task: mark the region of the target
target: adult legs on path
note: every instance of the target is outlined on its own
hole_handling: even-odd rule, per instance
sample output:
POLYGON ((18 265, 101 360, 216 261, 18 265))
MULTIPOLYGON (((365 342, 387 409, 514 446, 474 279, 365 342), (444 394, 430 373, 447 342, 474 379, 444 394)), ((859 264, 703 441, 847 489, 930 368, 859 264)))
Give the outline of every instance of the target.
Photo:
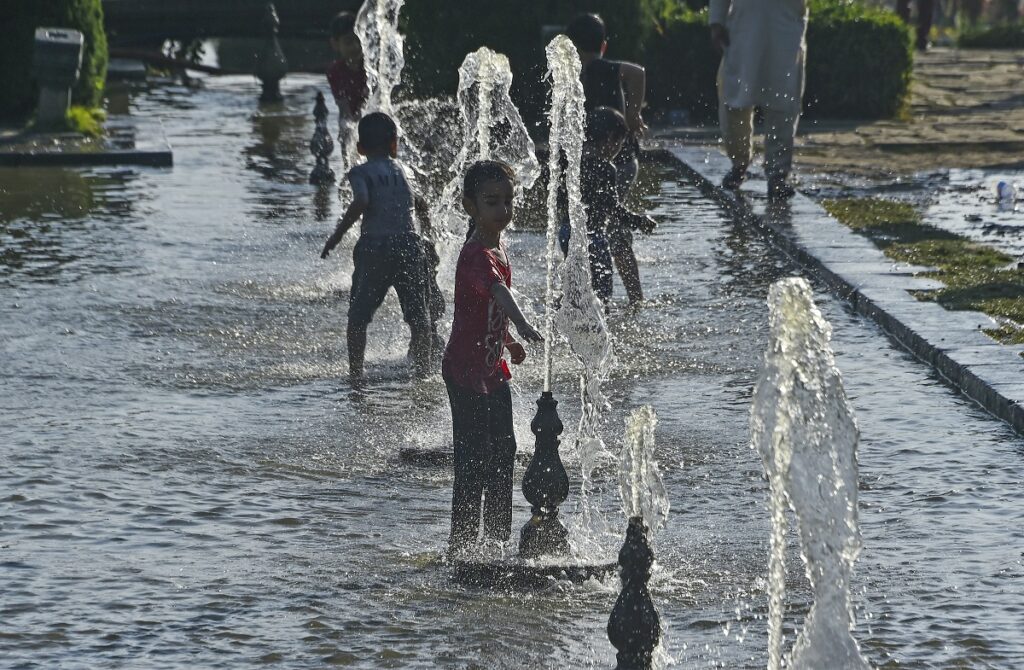
POLYGON ((792 165, 795 135, 800 115, 795 111, 764 108, 765 154, 765 171, 768 181, 768 196, 773 199, 784 199, 792 196, 795 192, 789 181, 792 165))
POLYGON ((719 109, 720 130, 725 151, 732 163, 732 168, 723 181, 723 187, 730 189, 737 189, 744 179, 752 158, 753 108, 731 108, 720 101, 719 109))
MULTIPOLYGON (((928 46, 928 39, 934 18, 935 0, 916 0, 917 12, 916 45, 919 50, 926 50, 928 46)), ((910 23, 910 0, 898 0, 897 7, 897 13, 902 18, 905 23, 910 23)))

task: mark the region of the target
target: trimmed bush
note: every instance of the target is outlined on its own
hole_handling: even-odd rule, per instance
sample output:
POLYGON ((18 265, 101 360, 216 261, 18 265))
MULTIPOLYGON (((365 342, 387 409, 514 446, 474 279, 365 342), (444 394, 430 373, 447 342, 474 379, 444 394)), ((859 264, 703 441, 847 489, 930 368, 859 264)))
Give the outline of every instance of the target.
POLYGON ((964 48, 1012 49, 1024 49, 1024 22, 1017 23, 1007 23, 981 28, 976 27, 965 30, 958 38, 957 45, 964 48))
MULTIPOLYGON (((807 39, 807 63, 804 111, 811 116, 838 118, 884 118, 896 115, 903 109, 908 94, 912 67, 912 42, 909 30, 894 13, 837 0, 811 0, 807 39)), ((654 109, 687 109, 695 120, 711 120, 717 116, 716 78, 719 59, 712 49, 707 26, 707 14, 680 7, 663 16, 658 29, 642 55, 641 62, 647 67, 649 88, 648 103, 654 109)))
POLYGON ((657 19, 673 4, 673 0, 558 0, 545 2, 517 0, 490 0, 485 11, 480 11, 480 0, 416 0, 406 4, 402 11, 403 31, 407 38, 407 56, 406 77, 414 95, 425 96, 454 93, 458 83, 458 68, 466 55, 484 45, 508 56, 514 75, 513 97, 527 122, 537 122, 542 116, 546 100, 546 88, 540 84, 545 73, 544 50, 547 41, 564 27, 573 16, 584 11, 600 13, 608 26, 609 58, 639 61, 643 52, 642 45, 657 26, 657 19))
POLYGON ((95 107, 100 104, 105 83, 108 54, 100 0, 18 0, 11 2, 0 2, 0 25, 4 26, 4 39, 0 41, 0 79, 4 91, 0 98, 0 118, 25 119, 32 111, 37 101, 37 89, 31 74, 35 31, 36 27, 60 27, 78 30, 84 34, 83 59, 80 78, 73 91, 73 103, 86 107, 95 107))
POLYGON ((904 110, 909 94, 913 63, 913 42, 909 28, 892 12, 837 0, 813 0, 811 5, 807 39, 807 73, 804 108, 808 115, 835 118, 886 118, 896 116, 904 110))

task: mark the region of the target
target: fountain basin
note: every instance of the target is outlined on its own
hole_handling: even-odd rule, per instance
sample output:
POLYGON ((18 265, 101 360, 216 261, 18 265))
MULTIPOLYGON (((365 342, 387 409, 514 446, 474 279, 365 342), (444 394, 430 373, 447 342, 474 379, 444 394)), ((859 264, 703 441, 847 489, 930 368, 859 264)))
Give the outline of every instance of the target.
POLYGON ((468 586, 515 590, 539 589, 550 585, 555 581, 565 581, 578 584, 594 579, 602 580, 617 573, 619 566, 617 561, 604 562, 578 563, 539 562, 514 560, 502 561, 466 560, 457 559, 449 561, 454 581, 468 586))

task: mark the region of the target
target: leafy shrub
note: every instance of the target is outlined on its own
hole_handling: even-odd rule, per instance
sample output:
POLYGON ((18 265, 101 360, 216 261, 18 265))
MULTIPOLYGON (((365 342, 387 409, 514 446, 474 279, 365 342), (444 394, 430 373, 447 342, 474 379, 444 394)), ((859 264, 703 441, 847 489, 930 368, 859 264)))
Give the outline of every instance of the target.
POLYGON ((837 0, 813 0, 811 4, 807 40, 807 73, 804 109, 811 115, 836 118, 885 118, 895 116, 904 109, 909 92, 913 63, 913 41, 908 27, 892 12, 837 0))
POLYGON ((91 137, 98 137, 103 134, 102 123, 106 118, 106 114, 102 109, 96 108, 88 108, 80 106, 72 105, 68 110, 66 114, 65 123, 68 130, 82 134, 91 137))
POLYGON ((479 0, 417 0, 406 4, 402 14, 407 44, 406 76, 414 94, 424 96, 454 93, 457 88, 459 67, 466 55, 484 45, 508 56, 514 74, 513 97, 526 119, 535 122, 541 118, 546 100, 546 88, 541 83, 546 69, 544 51, 547 41, 563 28, 574 15, 583 12, 597 12, 604 18, 609 32, 608 58, 640 60, 643 45, 656 26, 656 20, 673 4, 673 0, 560 0, 540 2, 533 0, 491 0, 482 11, 479 0))
POLYGON ((962 32, 957 41, 959 47, 969 48, 1012 49, 1019 49, 1024 48, 1024 21, 1015 23, 1005 23, 983 28, 975 27, 962 32))
MULTIPOLYGON (((811 0, 807 35, 806 86, 804 101, 805 112, 813 116, 840 118, 880 118, 894 116, 900 112, 907 98, 912 68, 912 41, 908 29, 894 13, 837 0, 811 0)), ((650 106, 656 109, 687 109, 695 119, 708 120, 716 117, 717 101, 716 78, 719 61, 711 46, 707 25, 707 14, 680 7, 664 15, 655 34, 648 42, 641 61, 647 68, 650 106)))
POLYGON ((105 82, 108 54, 100 0, 18 0, 0 2, 0 25, 4 25, 4 39, 0 40, 0 79, 4 91, 0 98, 0 118, 22 119, 31 113, 37 100, 37 90, 32 75, 32 62, 34 46, 34 35, 36 27, 63 27, 81 31, 84 36, 83 58, 80 78, 73 91, 72 98, 75 103, 87 107, 95 107, 100 103, 105 82))

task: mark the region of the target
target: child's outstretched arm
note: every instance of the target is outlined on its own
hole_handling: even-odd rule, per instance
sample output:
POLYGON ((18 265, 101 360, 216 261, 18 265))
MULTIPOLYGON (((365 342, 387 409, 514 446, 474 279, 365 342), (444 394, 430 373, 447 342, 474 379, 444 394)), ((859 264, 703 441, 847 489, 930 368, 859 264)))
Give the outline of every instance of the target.
POLYGON ((491 293, 499 305, 516 327, 522 338, 528 342, 543 342, 543 337, 526 319, 508 288, 502 282, 495 282, 491 288, 491 293))
POLYGON ((321 254, 321 258, 326 259, 332 250, 336 247, 344 235, 364 213, 368 205, 368 201, 360 198, 355 198, 350 204, 335 230, 326 242, 321 254))

